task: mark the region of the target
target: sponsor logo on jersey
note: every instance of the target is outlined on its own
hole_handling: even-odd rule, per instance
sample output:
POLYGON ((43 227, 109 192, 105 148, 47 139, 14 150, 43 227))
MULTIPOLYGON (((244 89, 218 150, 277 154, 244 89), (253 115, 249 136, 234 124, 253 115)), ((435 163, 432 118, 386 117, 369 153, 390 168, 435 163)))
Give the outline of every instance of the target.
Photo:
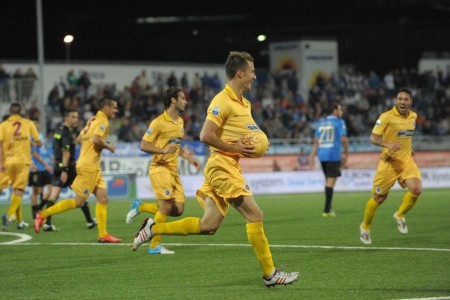
POLYGON ((398 131, 397 136, 400 137, 406 137, 413 136, 414 134, 414 130, 401 130, 403 131, 398 131))
POLYGON ((181 144, 181 139, 179 138, 171 138, 170 140, 169 138, 168 144, 181 144))
POLYGON ((258 126, 255 124, 246 124, 245 126, 250 130, 260 130, 258 126))

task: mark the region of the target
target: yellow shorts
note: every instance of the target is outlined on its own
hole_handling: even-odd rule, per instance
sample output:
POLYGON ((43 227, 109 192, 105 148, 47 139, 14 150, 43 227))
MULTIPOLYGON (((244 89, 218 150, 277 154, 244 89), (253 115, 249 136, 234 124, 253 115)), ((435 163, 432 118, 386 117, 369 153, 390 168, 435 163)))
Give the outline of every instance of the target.
POLYGON ((157 200, 170 200, 174 199, 175 201, 184 203, 185 201, 184 189, 179 175, 175 173, 168 171, 162 171, 152 172, 149 176, 150 181, 157 200))
POLYGON ((86 199, 93 192, 95 188, 99 188, 106 189, 106 184, 102 176, 101 170, 96 170, 81 168, 77 167, 76 172, 77 170, 77 175, 74 181, 71 186, 72 189, 77 195, 86 199))
POLYGON ((10 185, 10 181, 9 176, 5 170, 4 172, 0 172, 0 190, 2 190, 9 187, 10 185))
POLYGON ((242 172, 237 159, 213 152, 206 163, 204 170, 205 181, 201 188, 196 192, 197 200, 204 209, 206 196, 213 199, 222 215, 226 216, 229 206, 229 200, 241 196, 251 196, 252 194, 250 188, 242 174, 242 172))
POLYGON ((30 169, 30 164, 22 164, 15 163, 11 164, 6 164, 6 172, 8 175, 13 189, 25 190, 28 184, 30 169))
POLYGON ((398 163, 397 165, 380 160, 375 176, 374 176, 372 192, 376 195, 387 195, 392 187, 397 180, 402 189, 406 187, 405 180, 409 178, 417 178, 421 180, 421 173, 413 159, 407 161, 402 164, 398 163))

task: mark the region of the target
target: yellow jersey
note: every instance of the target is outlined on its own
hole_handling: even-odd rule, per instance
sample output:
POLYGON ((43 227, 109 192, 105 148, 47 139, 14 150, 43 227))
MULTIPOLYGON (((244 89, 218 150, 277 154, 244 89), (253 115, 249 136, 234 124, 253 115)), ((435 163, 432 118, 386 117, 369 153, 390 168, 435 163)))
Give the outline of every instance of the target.
MULTIPOLYGON (((3 155, 2 162, 3 164, 1 165, 5 166, 5 162, 6 152, 5 144, 3 142, 3 155)), ((0 132, 3 130, 1 129, 5 123, 5 121, 4 121, 0 123, 0 132)))
POLYGON ((175 153, 159 154, 155 154, 152 159, 149 171, 149 174, 159 172, 158 167, 168 168, 171 172, 177 172, 178 162, 178 158, 180 150, 181 142, 184 136, 184 122, 182 118, 178 116, 176 122, 172 120, 165 110, 161 115, 154 119, 150 124, 148 129, 144 135, 143 140, 151 143, 158 148, 164 148, 170 144, 175 144, 179 147, 175 153))
POLYGON ((382 158, 386 161, 405 161, 412 158, 412 139, 416 125, 417 114, 413 111, 409 111, 408 117, 405 117, 399 113, 395 105, 392 109, 382 114, 377 121, 372 131, 372 133, 383 136, 383 141, 390 143, 397 142, 401 143, 401 149, 396 152, 392 152, 388 148, 382 147, 382 158))
MULTIPOLYGON (((267 149, 268 139, 264 133, 256 124, 251 114, 251 103, 243 96, 242 101, 238 99, 231 87, 227 84, 226 84, 225 88, 213 98, 208 108, 206 119, 215 123, 219 128, 219 138, 225 142, 231 144, 236 143, 240 138, 245 143, 249 142, 255 145, 257 153, 259 150, 258 145, 265 145, 265 149, 262 150, 264 154, 267 149)), ((227 153, 215 148, 211 146, 210 149, 213 152, 217 152, 229 156, 240 157, 235 153, 227 153)))
POLYGON ((109 121, 107 115, 101 111, 98 111, 96 115, 90 118, 83 129, 80 133, 82 143, 79 158, 77 162, 77 168, 100 170, 101 151, 99 151, 94 147, 93 138, 94 135, 99 135, 104 141, 107 137, 109 132, 109 121))
POLYGON ((7 164, 17 164, 15 163, 31 164, 31 138, 35 141, 40 141, 38 130, 32 121, 19 115, 12 115, 5 121, 4 121, 0 127, 0 142, 3 142, 4 159, 7 164))

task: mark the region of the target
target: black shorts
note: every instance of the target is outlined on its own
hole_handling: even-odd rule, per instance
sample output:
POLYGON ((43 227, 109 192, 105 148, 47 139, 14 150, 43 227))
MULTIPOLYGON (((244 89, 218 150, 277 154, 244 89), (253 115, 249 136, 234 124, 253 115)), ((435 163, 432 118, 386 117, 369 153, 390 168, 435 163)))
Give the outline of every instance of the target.
POLYGON ((341 172, 340 168, 341 162, 339 161, 322 161, 321 164, 323 172, 326 178, 334 178, 339 177, 341 176, 341 172))
POLYGON ((77 174, 76 173, 76 168, 74 167, 69 168, 68 171, 68 178, 66 182, 67 183, 62 183, 60 179, 61 173, 62 173, 62 169, 58 167, 54 169, 54 172, 52 178, 52 185, 55 186, 63 188, 66 187, 71 186, 77 174))
POLYGON ((51 183, 51 176, 49 172, 45 170, 45 171, 30 172, 29 179, 29 186, 39 187, 43 187, 51 183))

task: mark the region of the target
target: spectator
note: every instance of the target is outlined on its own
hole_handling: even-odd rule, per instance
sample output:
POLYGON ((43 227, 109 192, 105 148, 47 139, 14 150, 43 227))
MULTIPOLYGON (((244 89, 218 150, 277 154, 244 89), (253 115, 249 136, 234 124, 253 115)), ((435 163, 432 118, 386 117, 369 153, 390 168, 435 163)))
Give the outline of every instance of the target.
POLYGON ((28 68, 26 73, 24 74, 23 79, 23 100, 28 101, 29 101, 32 95, 33 90, 35 81, 37 80, 37 76, 32 68, 28 68))
POLYGON ((4 67, 0 64, 0 100, 2 100, 4 102, 8 102, 10 101, 9 86, 9 74, 5 71, 4 67))

